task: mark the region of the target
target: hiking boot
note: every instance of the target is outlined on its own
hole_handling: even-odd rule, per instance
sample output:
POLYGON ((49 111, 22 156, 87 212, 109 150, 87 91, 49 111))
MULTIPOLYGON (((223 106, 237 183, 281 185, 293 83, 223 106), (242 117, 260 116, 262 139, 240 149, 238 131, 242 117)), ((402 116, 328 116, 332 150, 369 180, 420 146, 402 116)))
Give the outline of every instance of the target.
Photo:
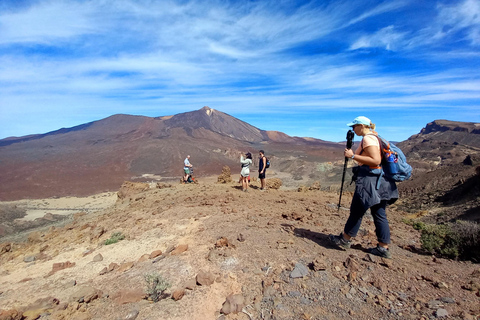
POLYGON ((330 242, 335 245, 339 248, 343 250, 345 250, 349 249, 351 245, 351 241, 345 240, 342 233, 339 234, 341 235, 334 235, 330 234, 329 237, 330 242))
POLYGON ((369 253, 383 258, 392 259, 392 256, 389 250, 389 249, 381 247, 377 245, 377 247, 367 249, 367 250, 369 253))

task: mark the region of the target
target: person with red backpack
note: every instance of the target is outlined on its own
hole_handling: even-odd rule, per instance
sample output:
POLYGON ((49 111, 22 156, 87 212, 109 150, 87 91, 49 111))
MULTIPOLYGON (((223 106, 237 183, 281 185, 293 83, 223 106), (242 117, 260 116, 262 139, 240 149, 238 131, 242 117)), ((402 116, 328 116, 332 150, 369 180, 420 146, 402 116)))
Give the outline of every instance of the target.
POLYGON ((350 208, 350 214, 345 225, 343 232, 338 235, 329 234, 329 241, 341 249, 345 250, 351 247, 351 239, 357 235, 364 215, 369 208, 374 220, 376 234, 378 242, 376 247, 367 249, 369 253, 386 258, 391 258, 392 256, 389 250, 390 238, 390 232, 389 223, 386 214, 386 209, 387 205, 392 204, 398 199, 398 191, 394 180, 386 179, 382 167, 382 153, 378 134, 374 131, 375 126, 367 117, 361 116, 354 119, 348 126, 352 127, 356 135, 362 137, 362 141, 355 151, 348 149, 343 150, 345 157, 354 160, 360 165, 354 168, 354 179, 356 183, 355 191, 350 208))

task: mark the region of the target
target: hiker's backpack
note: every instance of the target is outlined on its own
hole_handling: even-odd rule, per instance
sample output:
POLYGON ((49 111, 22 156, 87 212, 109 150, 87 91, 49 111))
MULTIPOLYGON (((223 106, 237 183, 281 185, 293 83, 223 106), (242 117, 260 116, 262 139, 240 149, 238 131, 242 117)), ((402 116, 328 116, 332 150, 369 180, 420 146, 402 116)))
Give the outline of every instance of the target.
POLYGON ((382 155, 382 160, 381 165, 386 179, 391 180, 396 182, 400 182, 406 180, 410 178, 412 173, 412 167, 408 164, 405 156, 401 149, 392 143, 389 142, 380 136, 376 136, 380 143, 380 147, 382 155))
POLYGON ((270 166, 270 161, 267 157, 266 159, 266 163, 265 168, 269 168, 270 166))

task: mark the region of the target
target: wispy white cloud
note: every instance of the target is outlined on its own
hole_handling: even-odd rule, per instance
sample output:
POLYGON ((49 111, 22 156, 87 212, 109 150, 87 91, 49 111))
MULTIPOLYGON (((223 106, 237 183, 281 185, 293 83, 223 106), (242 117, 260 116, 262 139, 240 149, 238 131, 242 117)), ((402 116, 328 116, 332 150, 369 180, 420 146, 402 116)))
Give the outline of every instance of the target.
POLYGON ((38 5, 33 5, 22 11, 5 12, 0 15, 0 33, 1 31, 0 43, 26 43, 51 44, 55 41, 62 40, 67 40, 78 35, 98 33, 100 30, 90 24, 88 17, 92 12, 90 7, 75 2, 53 1, 48 1, 44 2, 39 2, 38 5))
POLYGON ((351 45, 350 49, 353 50, 364 48, 379 47, 388 50, 395 51, 402 46, 405 38, 405 34, 403 33, 396 32, 394 26, 388 26, 371 35, 363 36, 351 45))
POLYGON ((352 25, 365 20, 372 17, 378 16, 378 15, 395 11, 408 5, 410 1, 387 1, 383 3, 382 3, 363 13, 355 17, 348 22, 348 25, 352 25))
MULTIPOLYGON (((480 53, 471 45, 478 34, 478 1, 467 0, 455 5, 440 5, 429 8, 431 16, 426 26, 417 16, 415 27, 409 25, 410 19, 388 19, 412 5, 412 1, 395 0, 382 2, 370 1, 354 4, 350 1, 312 1, 302 5, 287 1, 159 1, 109 0, 87 1, 47 0, 31 2, 28 6, 0 11, 0 138, 11 134, 22 121, 27 121, 27 114, 48 118, 43 124, 66 126, 117 113, 145 114, 155 116, 187 111, 207 105, 229 113, 256 114, 269 113, 273 116, 292 113, 349 112, 387 106, 394 109, 478 104, 479 72, 467 65, 480 59, 480 53), (451 46, 451 36, 463 31, 470 45, 451 46), (395 55, 402 65, 388 61, 395 55), (429 66, 432 62, 442 66, 438 69, 429 66)), ((31 127, 31 132, 12 133, 17 135, 57 129, 51 127, 31 127)))
POLYGON ((466 38, 474 45, 480 45, 480 39, 479 35, 480 31, 480 1, 476 0, 465 0, 465 1, 452 5, 439 5, 439 13, 437 21, 441 30, 438 31, 441 36, 448 36, 456 33, 461 30, 466 30, 466 38))

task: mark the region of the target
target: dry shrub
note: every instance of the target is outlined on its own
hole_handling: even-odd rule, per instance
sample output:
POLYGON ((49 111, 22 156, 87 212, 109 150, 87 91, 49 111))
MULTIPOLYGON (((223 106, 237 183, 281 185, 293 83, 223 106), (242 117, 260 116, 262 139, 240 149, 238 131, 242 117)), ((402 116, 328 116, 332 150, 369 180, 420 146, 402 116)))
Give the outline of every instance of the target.
POLYGON ((471 260, 475 262, 480 262, 480 225, 474 222, 464 221, 457 221, 459 222, 439 225, 421 225, 422 234, 421 237, 422 248, 426 251, 450 258, 465 260, 471 260))
POLYGON ((147 295, 153 302, 157 302, 163 298, 165 292, 171 285, 163 276, 155 272, 143 276, 146 282, 146 291, 147 295))

